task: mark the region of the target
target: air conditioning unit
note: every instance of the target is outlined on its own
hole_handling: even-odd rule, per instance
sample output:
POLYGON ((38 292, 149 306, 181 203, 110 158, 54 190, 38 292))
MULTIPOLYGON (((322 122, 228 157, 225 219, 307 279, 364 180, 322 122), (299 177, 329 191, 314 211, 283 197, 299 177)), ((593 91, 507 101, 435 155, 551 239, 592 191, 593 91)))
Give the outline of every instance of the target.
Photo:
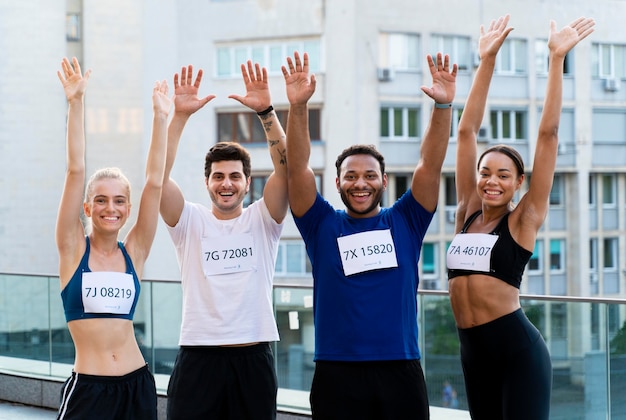
POLYGON ((489 131, 488 127, 482 126, 484 127, 480 127, 478 132, 477 135, 477 141, 488 141, 489 137, 489 131))
POLYGON ((392 68, 384 67, 382 68, 378 68, 377 70, 378 80, 382 82, 388 82, 393 80, 395 76, 395 72, 392 68))
POLYGON ((620 86, 619 80, 615 78, 607 78, 605 79, 604 80, 604 90, 607 92, 615 92, 619 90, 620 86))
POLYGON ((455 223, 456 213, 456 209, 452 208, 453 209, 446 209, 446 219, 448 223, 452 223, 453 224, 455 223))

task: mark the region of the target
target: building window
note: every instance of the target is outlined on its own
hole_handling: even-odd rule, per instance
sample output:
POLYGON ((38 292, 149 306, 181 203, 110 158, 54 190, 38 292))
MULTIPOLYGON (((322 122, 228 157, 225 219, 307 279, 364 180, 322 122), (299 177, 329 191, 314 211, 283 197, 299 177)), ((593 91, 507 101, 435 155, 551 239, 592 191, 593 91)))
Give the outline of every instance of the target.
POLYGON ((565 195, 564 184, 564 178, 562 174, 555 174, 553 179, 553 183, 549 198, 549 205, 556 207, 561 207, 565 204, 565 200, 564 193, 565 195))
POLYGON ((536 240, 535 246, 531 257, 528 264, 528 269, 529 273, 537 274, 543 272, 543 240, 536 240))
POLYGON ((250 187, 248 193, 244 198, 243 204, 245 208, 246 207, 259 199, 263 196, 263 192, 268 176, 262 176, 252 175, 250 178, 250 187))
POLYGON ((602 175, 602 198, 603 208, 615 208, 617 199, 616 198, 617 193, 616 186, 616 179, 614 175, 602 175))
POLYGON ((553 271, 559 272, 563 271, 564 267, 564 240, 560 239, 550 239, 550 270, 553 271))
POLYGON ((440 52, 454 58, 454 62, 457 63, 459 70, 469 70, 472 66, 472 49, 470 45, 470 38, 466 37, 447 35, 431 35, 431 54, 434 58, 440 52))
MULTIPOLYGON (((241 143, 266 143, 266 138, 265 133, 257 115, 253 112, 219 112, 217 115, 217 135, 218 141, 235 141, 241 143)), ((319 109, 309 109, 309 123, 311 140, 315 141, 320 140, 320 115, 321 113, 319 109)), ((276 113, 283 127, 286 127, 288 111, 281 111, 277 110, 276 113)))
POLYGON ((293 56, 294 51, 298 51, 301 55, 305 52, 308 53, 310 70, 312 73, 319 72, 321 68, 321 45, 319 39, 310 39, 308 40, 288 41, 277 43, 264 43, 225 45, 216 46, 216 61, 215 76, 223 78, 241 78, 241 64, 245 63, 249 60, 256 62, 267 68, 269 74, 282 74, 281 67, 286 64, 286 57, 293 56))
POLYGON ((404 193, 410 189, 412 179, 412 175, 397 175, 394 177, 395 197, 396 202, 404 193))
POLYGON ((275 271, 275 276, 293 276, 306 275, 312 272, 312 268, 308 257, 304 243, 302 240, 281 240, 279 243, 275 271))
POLYGON ((503 44, 496 58, 496 62, 495 73, 503 75, 524 74, 527 72, 527 52, 526 41, 521 39, 506 39, 503 44))
POLYGON ((591 238, 589 242, 589 271, 590 279, 589 277, 590 286, 590 290, 592 294, 598 294, 598 242, 597 238, 591 238))
POLYGON ((444 174, 445 201, 445 207, 454 207, 456 211, 457 202, 457 198, 455 182, 455 178, 454 174, 444 174))
MULTIPOLYGON (((535 53, 536 73, 539 75, 547 76, 548 72, 549 58, 549 50, 547 44, 547 40, 537 40, 535 43, 535 53)), ((563 68, 565 74, 567 75, 572 73, 573 51, 570 51, 565 57, 563 68)))
POLYGON ((421 131, 419 115, 419 108, 415 107, 382 107, 380 110, 380 135, 382 139, 389 140, 417 140, 421 131))
POLYGON ((603 78, 616 78, 621 79, 626 77, 626 45, 608 44, 597 43, 592 45, 592 68, 593 76, 603 78))
POLYGON ((388 173, 388 187, 386 191, 387 192, 383 194, 381 206, 385 207, 389 207, 396 201, 411 187, 412 174, 400 173, 388 173))
POLYGON ((490 114, 491 134, 493 139, 504 140, 523 140, 527 138, 527 114, 525 111, 513 110, 492 110, 490 114))
POLYGON ((420 289, 435 290, 439 289, 439 267, 438 248, 438 244, 432 243, 424 242, 420 256, 420 260, 422 267, 422 276, 420 282, 420 289))
MULTIPOLYGON (((456 140, 457 136, 459 123, 462 115, 463 109, 462 107, 453 107, 452 112, 452 119, 450 137, 456 140)), ((480 131, 478 135, 478 136, 481 141, 483 136, 480 131)))
POLYGON ((395 70, 416 71, 420 70, 420 64, 419 35, 415 34, 399 33, 379 33, 379 63, 380 67, 391 68, 395 70))
POLYGON ((596 186, 597 176, 595 175, 590 175, 589 178, 589 204, 590 208, 595 208, 597 204, 597 184, 596 186))
POLYGON ((80 23, 81 23, 80 15, 76 13, 70 13, 66 15, 66 41, 76 42, 81 40, 81 27, 80 23))
MULTIPOLYGON (((246 207, 252 203, 260 199, 263 195, 264 189, 268 179, 268 175, 251 175, 250 180, 250 187, 248 193, 244 198, 243 203, 244 207, 246 207)), ((322 195, 322 179, 321 175, 316 174, 315 178, 317 189, 322 195)))
POLYGON ((590 267, 589 267, 591 272, 597 272, 598 263, 597 262, 598 248, 597 250, 598 242, 597 238, 591 238, 590 241, 590 248, 589 246, 590 254, 590 267))
POLYGON ((617 270, 618 264, 617 258, 618 252, 618 238, 605 238, 603 242, 604 247, 603 254, 603 271, 614 272, 617 270))
POLYGON ((437 244, 435 243, 428 243, 424 242, 421 254, 423 276, 433 277, 437 275, 438 271, 437 244))

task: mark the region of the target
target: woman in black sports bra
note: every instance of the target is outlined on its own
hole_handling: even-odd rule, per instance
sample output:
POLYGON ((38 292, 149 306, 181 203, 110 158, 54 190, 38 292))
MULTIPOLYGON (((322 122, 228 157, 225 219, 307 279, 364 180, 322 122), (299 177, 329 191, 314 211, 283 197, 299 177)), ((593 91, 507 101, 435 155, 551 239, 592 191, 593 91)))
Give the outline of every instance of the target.
POLYGON ((56 223, 56 242, 59 254, 59 276, 68 327, 75 347, 75 359, 72 373, 62 389, 58 419, 112 418, 119 419, 157 419, 157 400, 155 382, 136 341, 132 319, 139 291, 139 281, 156 232, 165 165, 167 120, 171 104, 166 81, 157 82, 152 92, 153 114, 152 136, 146 167, 146 180, 138 210, 137 222, 132 226, 123 242, 119 242, 118 235, 130 216, 131 207, 129 182, 118 168, 105 168, 97 171, 89 180, 85 192, 85 156, 84 97, 90 73, 89 69, 83 76, 77 58, 70 61, 65 57, 58 74, 68 102, 67 131, 67 162, 65 182, 56 223), (86 232, 81 219, 83 210, 92 227, 86 232))
POLYGON ((556 164, 559 122, 562 105, 562 83, 564 58, 577 43, 593 32, 594 20, 581 17, 559 31, 554 21, 550 22, 549 49, 549 68, 545 99, 536 146, 532 177, 528 190, 514 208, 511 201, 525 178, 522 158, 512 147, 500 145, 489 148, 477 159, 477 134, 483 120, 489 86, 495 66, 497 53, 512 29, 507 15, 492 22, 487 30, 482 26, 479 47, 480 62, 459 124, 456 163, 456 184, 458 204, 455 229, 456 235, 447 252, 450 300, 457 326, 461 347, 461 356, 470 413, 474 419, 548 419, 552 376, 551 362, 547 347, 539 332, 527 319, 521 308, 519 297, 519 288, 524 268, 532 254, 537 234, 548 210, 548 200, 556 164))

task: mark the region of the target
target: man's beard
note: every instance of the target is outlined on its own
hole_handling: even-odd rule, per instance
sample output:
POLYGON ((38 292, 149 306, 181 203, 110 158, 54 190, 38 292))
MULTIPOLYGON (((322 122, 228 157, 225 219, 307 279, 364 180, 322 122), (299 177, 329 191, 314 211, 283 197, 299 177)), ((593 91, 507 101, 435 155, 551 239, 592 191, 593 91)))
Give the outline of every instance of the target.
POLYGON ((349 199, 349 194, 344 190, 340 188, 340 196, 344 204, 349 211, 355 214, 361 215, 368 214, 381 204, 383 191, 379 190, 372 194, 373 199, 368 207, 364 210, 357 210, 350 204, 349 199))

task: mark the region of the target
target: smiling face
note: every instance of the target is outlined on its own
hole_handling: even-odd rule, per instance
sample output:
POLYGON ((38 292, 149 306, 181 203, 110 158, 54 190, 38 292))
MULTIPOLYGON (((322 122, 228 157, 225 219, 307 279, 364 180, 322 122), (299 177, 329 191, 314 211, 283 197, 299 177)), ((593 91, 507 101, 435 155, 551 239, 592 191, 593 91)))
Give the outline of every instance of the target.
POLYGON ((370 217, 378 214, 383 193, 387 185, 387 176, 381 172, 380 165, 377 159, 370 155, 364 154, 356 154, 347 157, 342 163, 339 172, 339 176, 336 181, 336 186, 347 209, 347 212, 351 217, 360 218, 370 217))
POLYGON ((478 166, 478 172, 477 191, 484 205, 495 207, 502 206, 509 206, 513 198, 515 193, 520 187, 525 175, 520 175, 514 162, 510 157, 503 153, 494 151, 488 153, 483 156, 478 166))
POLYGON ((125 224, 130 214, 131 206, 129 196, 129 190, 128 186, 123 179, 109 178, 101 178, 92 182, 89 189, 90 193, 84 204, 84 209, 85 215, 91 219, 92 228, 94 232, 118 232, 125 224))
POLYGON ((250 179, 245 176, 242 162, 238 160, 225 160, 211 163, 211 170, 206 181, 206 186, 213 204, 212 209, 213 214, 219 219, 231 219, 240 215, 243 210, 243 201, 249 189, 250 179))

